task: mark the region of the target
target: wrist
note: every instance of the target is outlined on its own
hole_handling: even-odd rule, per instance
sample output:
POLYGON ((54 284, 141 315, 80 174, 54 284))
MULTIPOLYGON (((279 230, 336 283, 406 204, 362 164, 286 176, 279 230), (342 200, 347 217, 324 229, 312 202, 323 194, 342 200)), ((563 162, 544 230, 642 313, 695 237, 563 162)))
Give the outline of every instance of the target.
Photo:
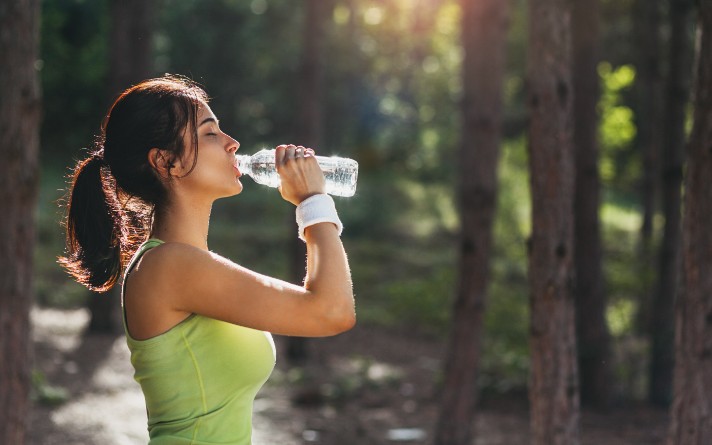
POLYGON ((306 228, 320 223, 329 222, 336 226, 338 234, 341 235, 343 230, 343 226, 337 214, 333 198, 326 194, 315 194, 304 200, 296 207, 296 219, 299 230, 299 238, 305 241, 304 232, 306 228))

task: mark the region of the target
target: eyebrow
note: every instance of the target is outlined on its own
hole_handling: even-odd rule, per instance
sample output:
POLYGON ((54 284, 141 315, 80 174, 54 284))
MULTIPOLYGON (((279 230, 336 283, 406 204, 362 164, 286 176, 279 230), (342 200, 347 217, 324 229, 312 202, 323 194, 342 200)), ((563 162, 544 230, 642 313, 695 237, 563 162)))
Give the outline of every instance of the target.
POLYGON ((218 123, 216 119, 212 117, 208 117, 201 122, 198 127, 199 127, 209 122, 213 122, 217 124, 218 123))

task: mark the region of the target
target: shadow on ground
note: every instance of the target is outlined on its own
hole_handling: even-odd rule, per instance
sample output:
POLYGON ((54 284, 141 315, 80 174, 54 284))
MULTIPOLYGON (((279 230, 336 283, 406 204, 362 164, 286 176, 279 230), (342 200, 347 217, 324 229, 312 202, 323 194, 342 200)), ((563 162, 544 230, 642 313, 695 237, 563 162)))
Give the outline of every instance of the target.
MULTIPOLYGON (((355 444, 380 445, 404 443, 431 444, 432 426, 437 414, 438 393, 437 384, 443 348, 442 342, 432 338, 373 327, 360 326, 350 332, 333 338, 308 340, 310 359, 305 366, 289 367, 281 353, 273 376, 255 401, 253 445, 288 445, 307 444, 348 445, 355 444)), ((123 337, 110 335, 83 336, 89 317, 86 309, 63 310, 35 308, 32 313, 35 359, 41 398, 34 402, 29 425, 28 445, 145 445, 147 441, 145 408, 139 386, 133 380, 128 350, 123 337)), ((666 412, 645 406, 627 406, 602 414, 584 412, 582 416, 583 445, 663 445, 667 421, 666 412)), ((484 400, 475 427, 477 438, 473 445, 528 445, 528 417, 526 399, 484 400)), ((279 352, 286 350, 284 338, 275 338, 279 352)))

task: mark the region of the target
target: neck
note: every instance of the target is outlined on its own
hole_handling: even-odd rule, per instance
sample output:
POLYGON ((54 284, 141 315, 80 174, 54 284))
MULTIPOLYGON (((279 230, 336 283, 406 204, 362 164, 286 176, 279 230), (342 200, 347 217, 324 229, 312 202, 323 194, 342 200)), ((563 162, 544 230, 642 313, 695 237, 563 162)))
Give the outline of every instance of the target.
POLYGON ((204 250, 208 250, 207 241, 210 215, 212 206, 212 203, 204 203, 198 204, 191 202, 177 201, 169 204, 163 208, 156 209, 151 233, 151 237, 160 239, 166 242, 179 242, 191 245, 204 250))

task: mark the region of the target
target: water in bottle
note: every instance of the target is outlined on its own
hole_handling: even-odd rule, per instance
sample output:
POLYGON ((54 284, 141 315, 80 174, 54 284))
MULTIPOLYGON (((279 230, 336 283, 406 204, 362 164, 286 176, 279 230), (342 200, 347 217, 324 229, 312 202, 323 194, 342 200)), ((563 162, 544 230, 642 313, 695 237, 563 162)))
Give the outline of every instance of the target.
MULTIPOLYGON (((355 192, 358 173, 358 163, 352 159, 337 157, 316 156, 317 161, 324 174, 326 182, 326 193, 333 195, 346 197, 353 196, 355 192)), ((235 155, 238 163, 238 169, 243 174, 249 175, 255 182, 272 187, 279 187, 280 179, 275 167, 275 149, 263 149, 253 155, 235 155)))

